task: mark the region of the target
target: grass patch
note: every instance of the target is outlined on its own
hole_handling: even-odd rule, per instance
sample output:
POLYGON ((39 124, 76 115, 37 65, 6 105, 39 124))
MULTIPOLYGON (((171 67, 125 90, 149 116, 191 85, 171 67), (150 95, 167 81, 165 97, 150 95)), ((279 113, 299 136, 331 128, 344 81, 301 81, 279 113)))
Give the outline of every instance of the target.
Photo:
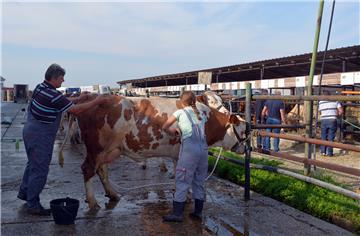
MULTIPOLYGON (((338 225, 354 232, 360 235, 360 207, 359 202, 355 200, 329 190, 319 187, 291 177, 263 170, 255 169, 251 169, 251 189, 261 194, 283 202, 295 208, 327 221, 338 225)), ((227 179, 242 186, 245 182, 244 167, 220 159, 216 168, 215 172, 219 177, 227 179)), ((252 158, 251 163, 273 166, 278 166, 282 162, 272 160, 252 158)), ((214 153, 214 156, 209 156, 209 169, 212 170, 216 160, 218 149, 209 150, 214 153)), ((223 156, 236 159, 243 159, 243 157, 230 152, 222 152, 223 156)), ((333 181, 329 176, 322 177, 330 182, 333 181)))

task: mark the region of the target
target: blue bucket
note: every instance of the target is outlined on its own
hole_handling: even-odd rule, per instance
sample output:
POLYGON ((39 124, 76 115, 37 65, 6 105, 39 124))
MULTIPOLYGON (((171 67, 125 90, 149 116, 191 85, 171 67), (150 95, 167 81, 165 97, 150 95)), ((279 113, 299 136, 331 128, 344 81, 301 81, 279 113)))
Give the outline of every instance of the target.
POLYGON ((66 197, 68 198, 63 198, 51 200, 50 202, 50 206, 55 223, 61 225, 69 225, 74 224, 75 218, 76 218, 79 206, 79 200, 66 197))

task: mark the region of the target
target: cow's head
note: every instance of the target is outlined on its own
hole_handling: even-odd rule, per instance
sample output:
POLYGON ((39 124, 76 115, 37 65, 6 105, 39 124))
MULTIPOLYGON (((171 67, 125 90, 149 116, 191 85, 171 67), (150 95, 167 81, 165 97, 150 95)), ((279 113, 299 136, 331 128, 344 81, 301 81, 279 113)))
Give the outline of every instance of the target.
POLYGON ((207 141, 209 145, 214 146, 220 146, 225 149, 233 151, 239 153, 243 153, 243 142, 245 139, 245 128, 246 126, 244 121, 240 120, 237 116, 233 114, 231 115, 222 113, 217 110, 213 108, 210 108, 211 110, 208 117, 208 120, 205 127, 207 137, 207 141))
POLYGON ((220 96, 218 96, 215 92, 209 91, 205 91, 203 95, 204 99, 202 99, 206 101, 206 103, 205 104, 212 108, 216 109, 220 112, 222 113, 229 114, 229 110, 224 107, 223 102, 220 96))

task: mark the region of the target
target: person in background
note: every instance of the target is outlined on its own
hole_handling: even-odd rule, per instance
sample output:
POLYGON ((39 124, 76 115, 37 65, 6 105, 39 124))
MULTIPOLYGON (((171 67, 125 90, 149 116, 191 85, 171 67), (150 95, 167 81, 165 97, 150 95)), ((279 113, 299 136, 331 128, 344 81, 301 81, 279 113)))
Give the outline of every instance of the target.
MULTIPOLYGON (((266 116, 266 124, 279 124, 283 123, 286 124, 285 107, 285 105, 283 101, 279 100, 267 100, 262 111, 262 115, 265 119, 266 116)), ((270 137, 265 137, 264 144, 264 149, 269 151, 271 147, 270 142, 270 137)), ((280 138, 274 138, 273 147, 274 145, 274 151, 277 152, 279 151, 280 138)), ((280 128, 267 128, 266 131, 269 132, 280 133, 280 128)), ((281 91, 277 91, 276 90, 275 95, 281 95, 281 91)))
MULTIPOLYGON (((337 117, 343 114, 343 109, 340 103, 336 101, 319 101, 319 110, 321 114, 320 118, 321 126, 321 139, 333 142, 335 138, 335 136, 337 129, 337 117)), ((321 155, 326 156, 333 156, 333 149, 332 147, 324 146, 320 146, 320 151, 321 155)), ((323 93, 323 95, 331 95, 330 91, 326 90, 323 93)))
POLYGON ((193 92, 189 91, 185 91, 180 95, 180 100, 183 108, 173 113, 164 124, 162 128, 171 135, 181 134, 181 144, 178 162, 176 167, 175 180, 176 188, 173 203, 173 212, 169 215, 163 217, 163 220, 169 222, 183 222, 183 213, 185 205, 186 195, 190 187, 192 187, 193 195, 193 199, 195 199, 195 207, 194 212, 189 215, 193 218, 200 220, 202 219, 202 213, 205 196, 205 191, 204 186, 208 168, 208 148, 205 135, 205 123, 208 119, 205 115, 200 113, 196 107, 196 98, 193 92), (177 120, 178 128, 171 127, 177 120))
POLYGON ((65 70, 60 66, 56 64, 52 64, 47 69, 45 75, 45 79, 42 83, 38 84, 34 90, 28 107, 27 120, 23 129, 23 139, 28 159, 20 187, 17 197, 22 200, 26 201, 26 210, 28 214, 37 215, 42 215, 46 216, 51 214, 50 209, 45 209, 40 202, 40 195, 46 183, 56 135, 63 112, 68 112, 77 115, 95 106, 108 102, 110 97, 100 96, 90 102, 77 105, 74 105, 73 102, 64 97, 61 92, 57 91, 56 88, 59 88, 64 81, 65 70))
MULTIPOLYGON (((265 117, 262 116, 262 111, 264 107, 266 100, 256 100, 255 105, 255 114, 256 124, 265 124, 266 122, 265 117)), ((263 140, 264 140, 259 134, 257 137, 257 148, 262 149, 263 145, 263 140)), ((261 94, 262 95, 268 95, 268 93, 267 89, 262 89, 261 94)))

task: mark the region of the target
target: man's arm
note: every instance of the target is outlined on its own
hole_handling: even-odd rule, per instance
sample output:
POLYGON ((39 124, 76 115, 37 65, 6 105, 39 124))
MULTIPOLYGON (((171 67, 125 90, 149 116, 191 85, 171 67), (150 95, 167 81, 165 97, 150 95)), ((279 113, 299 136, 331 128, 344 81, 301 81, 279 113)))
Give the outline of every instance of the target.
POLYGON ((338 110, 338 115, 341 116, 344 112, 343 108, 344 107, 340 106, 336 109, 338 110))
POLYGON ((261 113, 261 115, 262 118, 263 120, 266 115, 268 111, 267 105, 266 107, 265 105, 261 113))
POLYGON ((106 103, 110 101, 111 101, 111 96, 100 96, 102 95, 98 96, 93 100, 89 102, 75 105, 71 107, 68 111, 70 113, 76 116, 80 115, 81 113, 86 111, 95 106, 106 103))
POLYGON ((285 124, 286 124, 286 119, 285 110, 284 109, 280 109, 280 113, 282 122, 285 124))

